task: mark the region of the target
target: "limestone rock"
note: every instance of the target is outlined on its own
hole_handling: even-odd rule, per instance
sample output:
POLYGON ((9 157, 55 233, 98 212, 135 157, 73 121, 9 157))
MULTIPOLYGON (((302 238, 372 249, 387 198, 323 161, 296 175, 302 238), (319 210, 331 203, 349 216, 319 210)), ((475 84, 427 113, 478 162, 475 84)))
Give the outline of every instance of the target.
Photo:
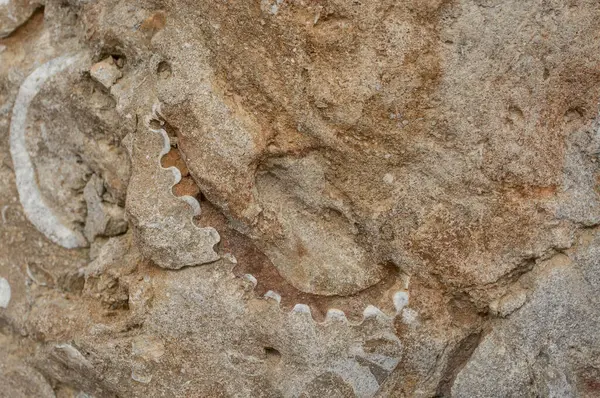
POLYGON ((145 127, 138 133, 132 155, 134 171, 129 187, 127 206, 134 227, 135 235, 139 243, 142 254, 163 268, 176 269, 187 266, 198 265, 215 261, 220 257, 213 248, 220 240, 218 232, 212 227, 200 228, 193 223, 192 216, 200 214, 200 205, 196 199, 188 196, 177 197, 172 194, 172 187, 181 180, 181 174, 176 167, 163 168, 160 163, 161 158, 170 150, 170 142, 165 130, 152 128, 149 123, 159 119, 154 109, 145 127))
POLYGON ((102 85, 106 89, 110 89, 122 75, 113 58, 111 56, 95 64, 91 67, 90 72, 91 77, 102 85))
POLYGON ((43 7, 44 1, 42 0, 38 1, 34 0, 3 0, 0 4, 0 39, 8 36, 25 23, 32 15, 37 10, 43 7))
POLYGON ((88 182, 84 189, 84 198, 87 204, 87 212, 84 233, 88 241, 92 242, 98 235, 108 237, 118 235, 127 231, 127 222, 125 219, 125 214, 123 209, 115 204, 103 202, 102 196, 105 192, 103 185, 103 181, 98 177, 94 175, 88 182))
POLYGON ((0 381, 3 387, 3 394, 8 397, 21 398, 35 397, 48 398, 56 398, 51 386, 36 370, 21 363, 15 363, 12 361, 6 361, 9 362, 0 364, 1 369, 0 376, 0 381))
POLYGON ((55 397, 236 397, 597 397, 600 392, 600 302, 600 135, 599 8, 596 0, 526 2, 515 0, 340 0, 300 1, 0 0, 0 384, 0 395, 55 397))
POLYGON ((493 331, 485 337, 457 377, 451 393, 455 397, 540 396, 573 397, 595 395, 597 391, 598 374, 590 374, 588 370, 597 366, 600 343, 600 318, 597 314, 598 297, 595 289, 582 275, 582 270, 596 274, 600 271, 597 260, 585 259, 588 249, 582 249, 583 258, 575 258, 576 264, 559 254, 542 264, 530 300, 522 308, 494 327, 493 331))

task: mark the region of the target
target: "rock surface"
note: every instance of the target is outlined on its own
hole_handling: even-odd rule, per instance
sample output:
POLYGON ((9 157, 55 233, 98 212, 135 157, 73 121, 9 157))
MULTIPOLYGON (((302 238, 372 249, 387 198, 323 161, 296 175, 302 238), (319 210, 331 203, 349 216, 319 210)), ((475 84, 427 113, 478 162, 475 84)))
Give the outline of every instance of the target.
POLYGON ((0 0, 0 391, 12 397, 471 397, 597 397, 600 393, 600 166, 600 43, 597 26, 600 7, 594 0, 526 2, 514 0, 324 0, 156 1, 144 0, 54 1, 0 0))

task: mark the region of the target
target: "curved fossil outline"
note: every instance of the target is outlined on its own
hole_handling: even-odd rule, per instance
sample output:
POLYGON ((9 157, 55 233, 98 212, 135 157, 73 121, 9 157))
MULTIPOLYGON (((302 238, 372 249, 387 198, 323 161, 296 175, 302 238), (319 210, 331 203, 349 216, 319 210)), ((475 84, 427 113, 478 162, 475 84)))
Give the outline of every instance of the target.
POLYGON ((142 254, 163 269, 178 269, 188 266, 195 266, 213 262, 221 258, 213 248, 220 240, 220 234, 212 227, 199 227, 193 222, 193 217, 200 214, 200 203, 191 196, 178 197, 173 194, 172 189, 181 179, 181 172, 175 167, 164 168, 161 164, 161 159, 170 149, 170 140, 163 126, 164 122, 160 109, 160 103, 152 105, 152 111, 144 117, 144 128, 133 138, 132 155, 133 173, 129 182, 126 207, 132 225, 142 254))
MULTIPOLYGON (((173 166, 165 168, 160 164, 162 157, 166 155, 171 149, 170 140, 166 131, 164 128, 153 128, 150 123, 154 121, 163 127, 165 123, 165 119, 161 111, 161 103, 155 103, 152 107, 152 112, 144 118, 145 125, 149 130, 162 136, 163 140, 163 145, 158 156, 158 161, 161 169, 172 171, 174 178, 174 182, 169 188, 171 195, 176 198, 185 200, 192 207, 195 216, 200 215, 201 213, 200 203, 193 197, 185 195, 183 196, 177 196, 172 193, 172 187, 181 181, 181 172, 177 167, 173 166)), ((373 305, 367 305, 363 311, 363 319, 358 322, 351 322, 343 311, 335 308, 329 308, 322 323, 337 322, 343 322, 353 326, 358 326, 368 319, 373 318, 393 322, 395 315, 401 314, 404 308, 408 306, 409 300, 408 293, 404 290, 395 291, 393 298, 393 305, 396 310, 396 314, 392 315, 387 314, 377 307, 373 305)), ((290 310, 295 313, 302 313, 309 314, 314 321, 310 307, 306 304, 298 303, 290 310)), ((270 299, 275 301, 279 306, 281 302, 281 295, 271 289, 263 295, 263 299, 270 299)), ((257 285, 258 281, 252 274, 246 274, 241 277, 253 285, 253 290, 257 285)))
MULTIPOLYGON (((323 322, 316 320, 310 306, 299 302, 291 309, 281 306, 281 296, 272 290, 264 294, 256 292, 257 278, 250 274, 238 276, 233 271, 237 261, 233 255, 221 253, 222 262, 213 267, 213 278, 201 273, 189 273, 185 280, 199 278, 191 290, 177 282, 172 287, 181 291, 160 302, 164 308, 157 309, 160 313, 191 299, 190 292, 207 289, 207 300, 216 300, 204 310, 211 319, 233 311, 242 317, 232 316, 223 321, 239 325, 263 325, 270 332, 254 338, 257 344, 278 350, 284 346, 310 371, 280 380, 291 396, 298 396, 313 383, 318 383, 319 376, 326 373, 336 374, 361 397, 374 397, 383 381, 401 361, 403 344, 395 333, 395 314, 387 314, 373 305, 365 305, 360 321, 354 322, 348 319, 343 311, 330 307, 323 322), (321 354, 318 362, 303 346, 312 347, 321 354), (345 355, 338 355, 342 349, 345 355)), ((144 119, 144 127, 134 139, 133 147, 134 161, 138 166, 128 198, 134 216, 131 220, 143 234, 147 224, 158 223, 158 227, 151 227, 148 233, 151 238, 167 237, 172 245, 183 244, 175 250, 193 249, 179 240, 178 228, 199 229, 192 221, 192 211, 173 192, 172 187, 181 180, 181 172, 175 167, 162 168, 161 160, 171 149, 170 143, 160 105, 156 104, 144 119), (177 216, 173 223, 162 223, 170 213, 177 216), (158 200, 163 214, 151 210, 158 200)), ((258 374, 269 370, 269 360, 256 355, 254 351, 238 351, 236 346, 222 354, 227 357, 234 372, 258 374)), ((407 292, 400 292, 393 296, 398 314, 409 302, 407 292)), ((177 252, 170 252, 166 268, 176 269, 185 265, 177 262, 177 252)), ((201 213, 200 204, 195 198, 183 197, 184 201, 190 204, 196 215, 201 213)), ((182 274, 172 273, 173 281, 178 281, 182 274)), ((168 322, 161 327, 171 328, 168 322)))
POLYGON ((88 242, 81 232, 71 229, 59 219, 45 202, 37 184, 34 166, 26 146, 26 127, 28 110, 31 103, 48 79, 72 65, 79 59, 81 55, 65 55, 51 60, 34 70, 24 81, 20 87, 13 108, 10 127, 10 152, 13 163, 19 199, 24 209, 24 213, 30 222, 52 242, 69 249, 89 246, 88 242))
MULTIPOLYGON (((369 319, 376 319, 388 322, 393 322, 395 316, 402 313, 409 303, 409 294, 404 290, 399 290, 394 294, 393 301, 394 308, 396 309, 396 314, 392 315, 387 314, 376 306, 369 304, 364 308, 361 321, 353 322, 348 319, 344 311, 333 307, 328 309, 323 322, 314 321, 319 324, 324 324, 332 322, 340 322, 345 323, 351 326, 359 326, 369 319)), ((261 298, 273 301, 281 308, 281 302, 282 296, 273 290, 268 290, 261 298)), ((313 320, 312 311, 309 305, 301 303, 296 303, 290 312, 309 314, 313 320)), ((258 280, 251 274, 246 274, 240 277, 250 283, 254 289, 258 285, 258 280)))
MULTIPOLYGON (((264 295, 255 294, 254 289, 257 284, 256 278, 250 274, 236 276, 230 271, 229 278, 238 280, 250 285, 252 289, 244 288, 251 295, 245 299, 249 301, 254 299, 266 300, 272 310, 280 313, 288 329, 292 329, 294 334, 300 333, 315 344, 321 344, 324 350, 328 351, 328 343, 333 339, 346 342, 347 354, 332 362, 328 363, 320 370, 334 373, 342 378, 354 391, 357 397, 372 397, 376 395, 383 382, 401 361, 403 348, 402 342, 395 333, 395 316, 388 315, 375 306, 369 305, 364 309, 362 319, 357 322, 353 322, 348 319, 343 311, 333 308, 328 309, 325 319, 321 322, 315 320, 310 307, 305 304, 297 304, 290 310, 285 310, 280 304, 281 296, 271 290, 264 295), (388 348, 381 350, 374 349, 368 345, 373 342, 383 344, 388 348), (380 378, 382 374, 386 374, 384 380, 380 378)), ((297 384, 291 380, 287 380, 298 394, 307 387, 308 383, 297 384)), ((271 311, 264 311, 259 315, 255 315, 265 319, 271 311)), ((278 316, 273 316, 273 322, 277 322, 278 316)), ((314 378, 318 378, 319 373, 315 373, 314 378)), ((289 396, 298 396, 294 393, 289 396)))
MULTIPOLYGON (((182 180, 181 171, 175 166, 163 167, 160 160, 171 150, 171 143, 167 133, 163 128, 155 129, 151 127, 151 121, 157 121, 161 126, 164 125, 164 117, 161 112, 161 103, 155 103, 152 108, 152 113, 146 116, 145 123, 149 130, 155 133, 161 134, 163 141, 163 147, 160 152, 158 160, 159 162, 159 166, 164 170, 168 170, 172 172, 174 177, 174 182, 171 187, 171 189, 182 180)), ((172 195, 187 202, 192 207, 194 216, 197 216, 201 214, 201 209, 199 201, 192 196, 186 195, 178 196, 172 195)))

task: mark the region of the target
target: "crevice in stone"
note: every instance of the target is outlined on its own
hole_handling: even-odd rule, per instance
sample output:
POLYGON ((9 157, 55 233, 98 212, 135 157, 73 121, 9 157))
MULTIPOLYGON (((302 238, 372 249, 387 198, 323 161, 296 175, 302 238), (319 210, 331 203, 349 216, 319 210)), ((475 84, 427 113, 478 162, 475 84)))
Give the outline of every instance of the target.
POLYGON ((444 370, 436 391, 435 398, 442 398, 451 397, 451 390, 457 376, 465 365, 466 365, 475 350, 479 345, 483 337, 483 331, 478 331, 467 336, 461 341, 457 345, 448 356, 444 370))

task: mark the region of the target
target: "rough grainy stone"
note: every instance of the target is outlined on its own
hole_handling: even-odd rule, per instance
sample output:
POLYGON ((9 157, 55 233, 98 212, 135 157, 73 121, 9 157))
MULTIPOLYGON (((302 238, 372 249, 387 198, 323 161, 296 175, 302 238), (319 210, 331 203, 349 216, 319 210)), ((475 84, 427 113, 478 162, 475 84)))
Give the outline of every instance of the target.
POLYGON ((1 336, 0 343, 0 379, 2 390, 1 394, 6 397, 23 398, 35 397, 46 398, 55 398, 55 394, 52 387, 44 377, 35 369, 16 357, 9 355, 8 344, 12 345, 16 345, 14 341, 9 340, 6 336, 1 336))
POLYGON ((117 205, 104 202, 102 196, 105 192, 102 179, 94 175, 90 179, 85 186, 83 195, 87 205, 87 212, 84 233, 89 242, 93 242, 96 236, 103 236, 108 237, 122 234, 127 231, 127 222, 125 219, 124 210, 117 205))
POLYGON ((110 89, 116 81, 120 79, 123 75, 115 63, 114 57, 109 57, 93 65, 90 69, 90 76, 99 83, 103 85, 105 89, 110 89))
POLYGON ((43 0, 0 0, 0 39, 8 36, 14 32, 30 18, 34 12, 42 7, 44 2, 43 0))
POLYGON ((600 393, 600 302, 600 161, 600 42, 597 37, 600 8, 596 0, 526 2, 517 0, 326 0, 152 1, 146 0, 48 1, 0 0, 0 383, 9 396, 112 397, 597 397, 600 393))
POLYGON ((111 55, 109 57, 93 65, 90 69, 90 74, 92 78, 104 86, 105 89, 110 89, 115 83, 118 79, 122 77, 122 74, 111 55))
POLYGON ((175 167, 163 168, 159 160, 170 151, 170 142, 165 130, 161 128, 153 128, 152 123, 161 123, 154 109, 151 114, 146 116, 146 125, 142 125, 136 136, 131 156, 134 172, 130 181, 127 202, 127 207, 141 252, 160 267, 174 269, 216 261, 220 257, 213 248, 220 240, 218 232, 212 227, 201 228, 194 224, 192 216, 200 214, 200 206, 197 200, 190 196, 175 197, 172 190, 173 186, 181 180, 181 172, 175 167))
MULTIPOLYGON (((585 279, 584 272, 598 274, 600 268, 596 259, 589 258, 590 248, 582 248, 574 260, 560 254, 541 264, 532 287, 531 297, 520 310, 496 325, 491 333, 484 338, 464 368, 458 375, 452 390, 453 396, 460 397, 537 396, 570 397, 598 395, 598 374, 587 375, 585 369, 598 368, 600 352, 600 318, 597 313, 599 303, 597 291, 591 283, 585 279)), ((592 250, 597 251, 597 239, 592 250)))

